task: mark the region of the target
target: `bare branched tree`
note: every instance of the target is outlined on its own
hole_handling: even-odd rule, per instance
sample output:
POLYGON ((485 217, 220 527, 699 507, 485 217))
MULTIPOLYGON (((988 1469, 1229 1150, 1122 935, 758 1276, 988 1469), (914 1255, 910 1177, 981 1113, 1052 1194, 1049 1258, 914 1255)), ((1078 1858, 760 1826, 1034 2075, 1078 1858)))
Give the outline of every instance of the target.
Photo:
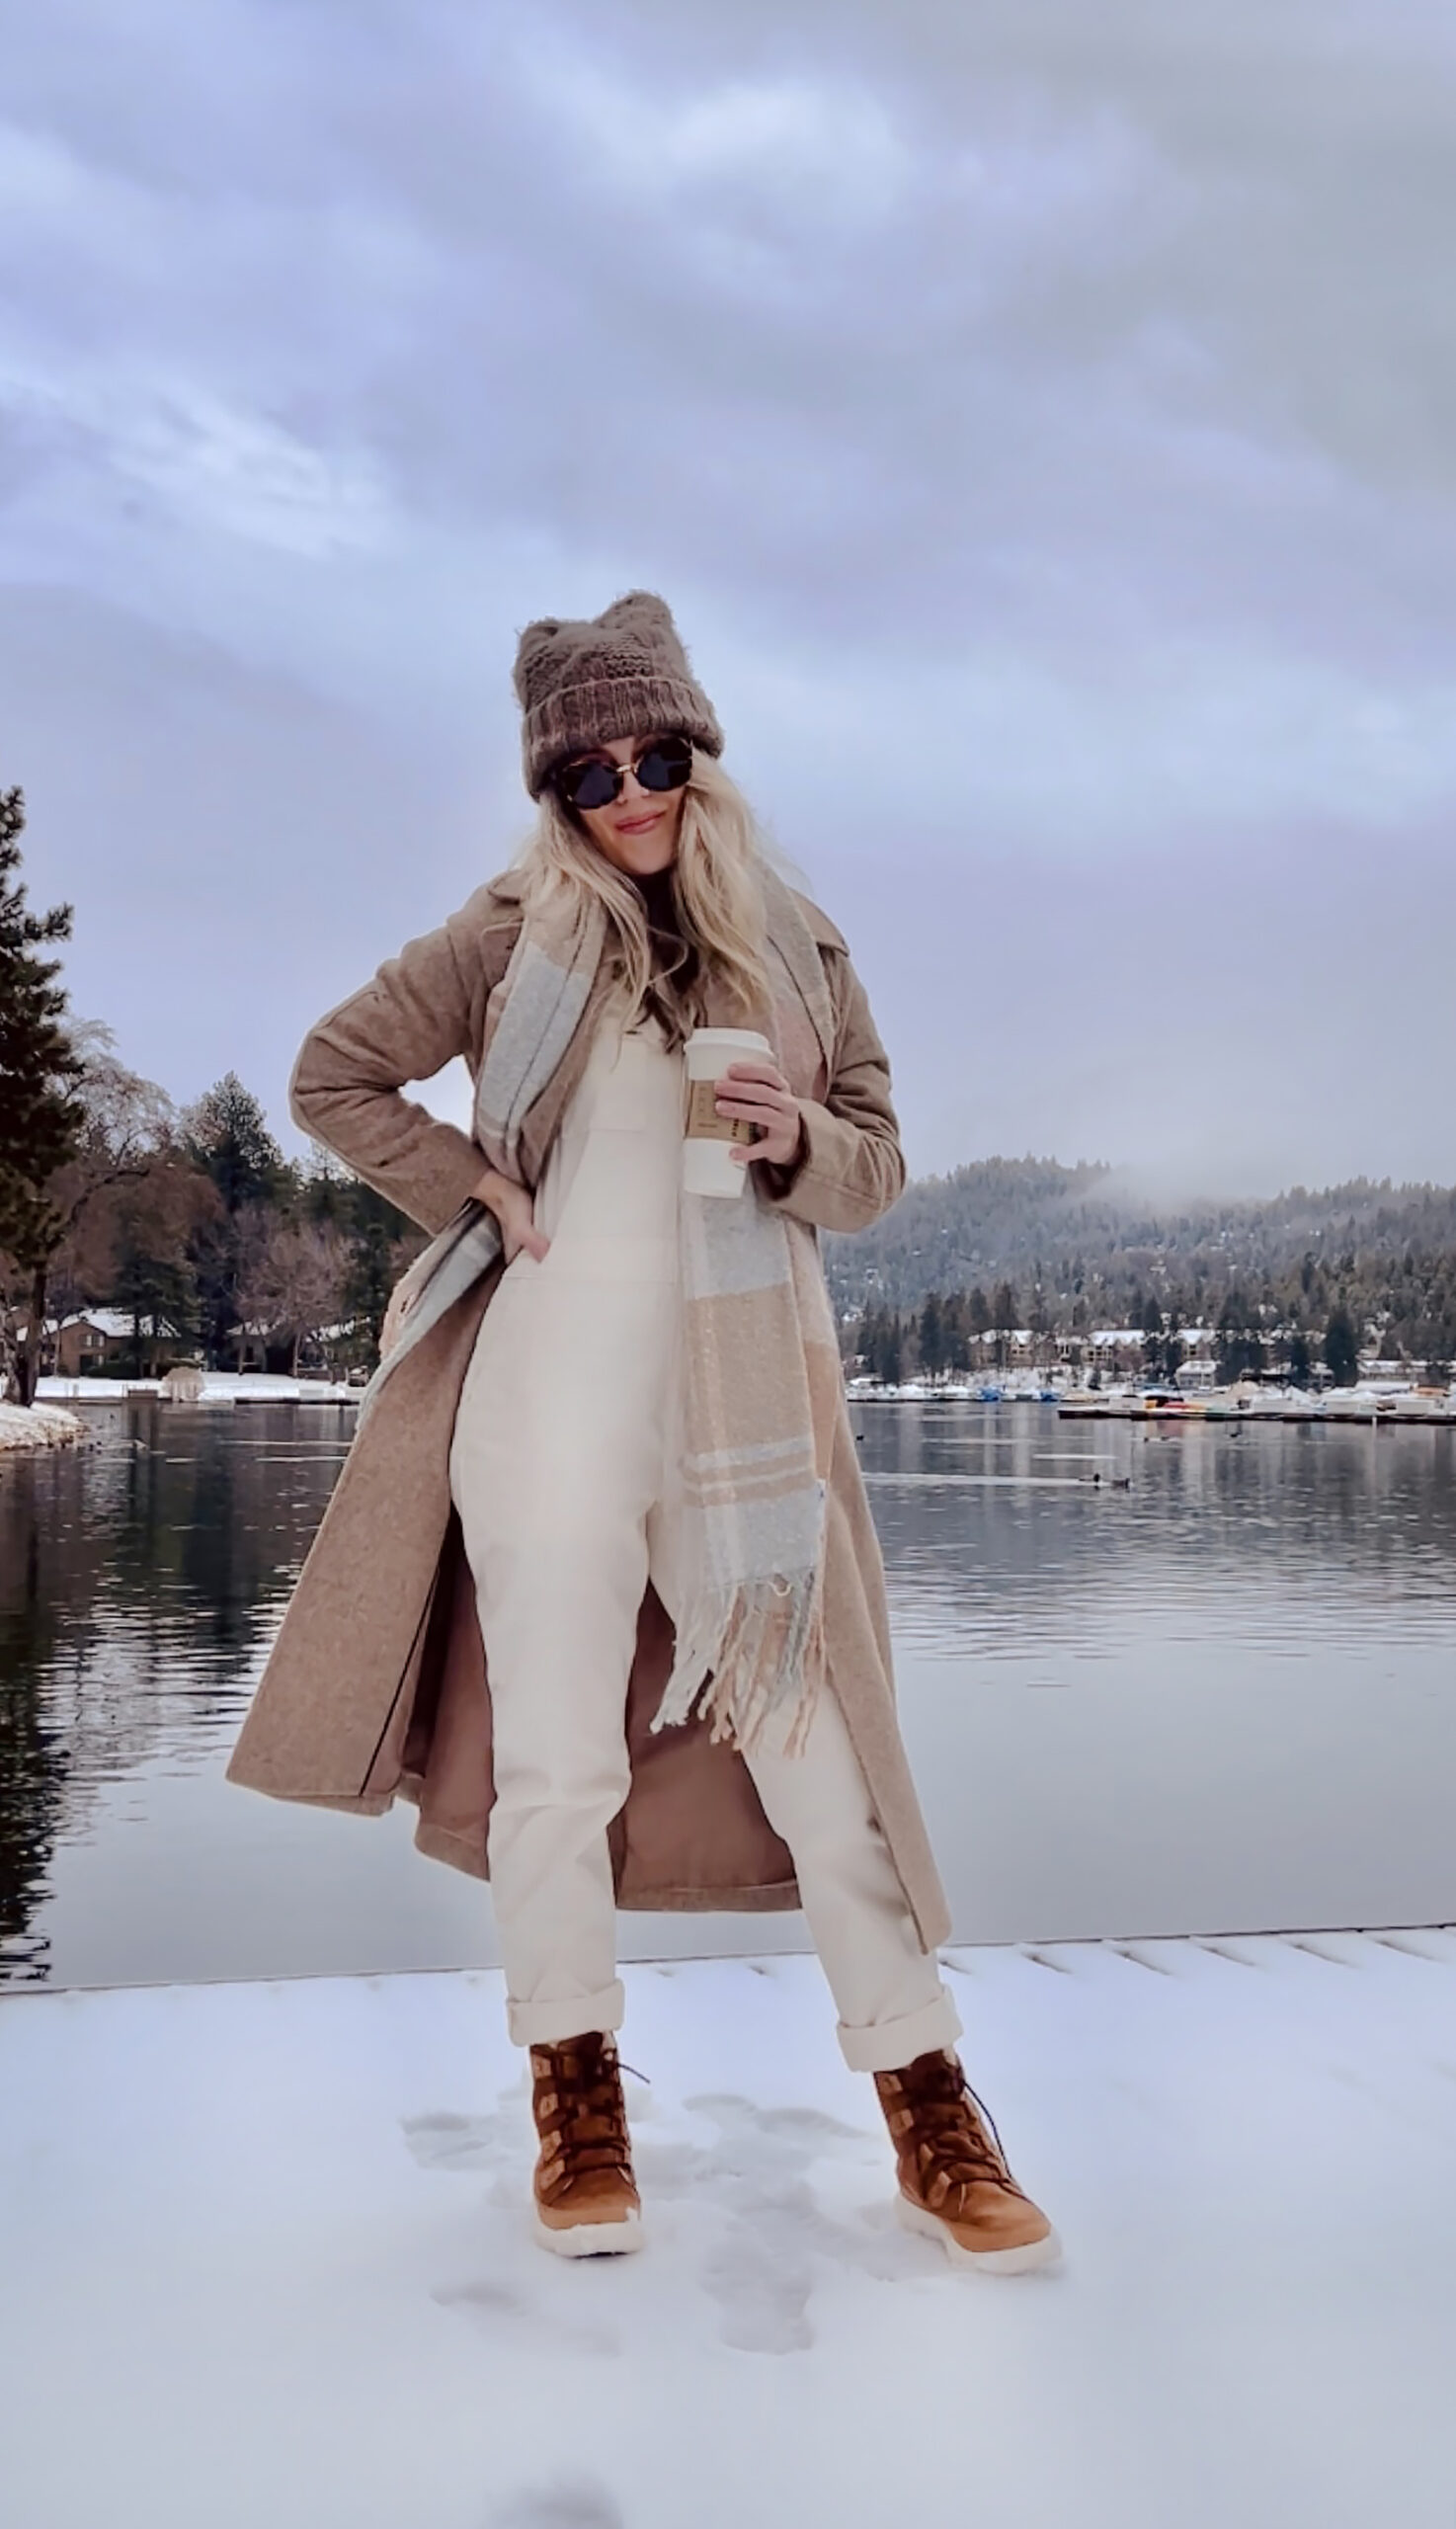
POLYGON ((288 1341, 291 1372, 296 1375, 300 1346, 340 1318, 350 1260, 349 1243, 332 1223, 278 1220, 260 1209, 247 1225, 240 1242, 238 1301, 242 1321, 265 1327, 275 1341, 288 1341))

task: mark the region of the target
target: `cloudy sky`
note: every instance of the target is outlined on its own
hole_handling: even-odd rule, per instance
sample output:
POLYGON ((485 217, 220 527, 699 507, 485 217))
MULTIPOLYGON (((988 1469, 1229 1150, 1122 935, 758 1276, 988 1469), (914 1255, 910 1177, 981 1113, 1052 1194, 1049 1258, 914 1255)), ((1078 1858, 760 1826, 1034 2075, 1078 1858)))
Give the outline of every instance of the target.
POLYGON ((1355 1173, 1456 1178, 1456 18, 1442 0, 745 0, 705 13, 687 0, 55 0, 7 15, 0 136, 0 781, 25 785, 33 897, 74 900, 73 1006, 115 1025, 123 1057, 183 1099, 236 1067, 285 1130, 283 1084, 304 1026, 510 857, 526 823, 509 673, 517 629, 535 612, 591 612, 633 584, 667 593, 728 735, 728 764, 850 940, 889 1047, 912 1166, 923 1173, 994 1151, 1107 1157, 1180 1186, 1256 1190, 1355 1173))

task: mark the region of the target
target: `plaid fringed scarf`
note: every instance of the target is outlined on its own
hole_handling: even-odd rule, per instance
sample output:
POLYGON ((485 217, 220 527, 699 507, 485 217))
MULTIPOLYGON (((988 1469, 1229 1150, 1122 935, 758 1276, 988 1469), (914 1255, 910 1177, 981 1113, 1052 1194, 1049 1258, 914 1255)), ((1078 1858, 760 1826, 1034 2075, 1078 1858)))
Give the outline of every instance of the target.
MULTIPOLYGON (((688 1601, 679 1614, 675 1663, 652 1728, 709 1716, 713 1735, 748 1749, 770 1744, 794 1754, 803 1748, 822 1679, 827 1430, 816 1433, 807 1349, 833 1340, 813 1233, 760 1198, 752 1174, 740 1199, 680 1194, 680 1273, 685 1362, 682 1487, 688 1601)), ((475 1137, 491 1166, 522 1183, 522 1123, 557 1070, 592 1002, 607 943, 607 916, 594 898, 579 912, 527 913, 505 976, 492 999, 474 1107, 475 1137)), ((399 1361, 495 1262, 502 1250, 499 1225, 489 1208, 472 1201, 410 1269, 411 1303, 399 1337, 366 1393, 364 1409, 399 1361)), ((780 922, 801 920, 786 889, 768 873, 768 894, 780 922)))

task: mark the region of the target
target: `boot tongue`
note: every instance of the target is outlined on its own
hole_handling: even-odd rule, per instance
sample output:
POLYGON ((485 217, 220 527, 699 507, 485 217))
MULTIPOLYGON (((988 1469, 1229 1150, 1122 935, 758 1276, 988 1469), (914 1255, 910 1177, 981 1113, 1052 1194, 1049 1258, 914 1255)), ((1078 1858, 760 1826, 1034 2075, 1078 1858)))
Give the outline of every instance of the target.
POLYGON ((963 2079, 959 2063, 944 2052, 937 2051, 919 2057, 899 2076, 907 2095, 913 2099, 956 2099, 962 2094, 963 2079))

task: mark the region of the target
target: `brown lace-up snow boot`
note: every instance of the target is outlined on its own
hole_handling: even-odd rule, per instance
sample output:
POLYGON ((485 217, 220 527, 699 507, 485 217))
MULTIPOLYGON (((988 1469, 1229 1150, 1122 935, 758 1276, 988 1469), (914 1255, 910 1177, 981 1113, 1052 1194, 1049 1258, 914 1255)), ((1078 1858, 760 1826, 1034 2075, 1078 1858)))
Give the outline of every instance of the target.
POLYGON ((899 2070, 874 2074, 875 2084, 898 2158, 899 2215, 907 2228, 939 2241, 952 2260, 1000 2273, 1016 2273, 1056 2261, 1061 2246, 1049 2222, 1013 2179, 992 2119, 970 2087, 957 2056, 948 2051, 933 2051, 899 2070))
POLYGON ((633 2177, 629 2137, 615 2042, 609 2033, 589 2032, 558 2043, 530 2047, 532 2109, 540 2146, 532 2188, 537 2239, 555 2253, 573 2257, 629 2252, 641 2247, 640 2201, 633 2177))

